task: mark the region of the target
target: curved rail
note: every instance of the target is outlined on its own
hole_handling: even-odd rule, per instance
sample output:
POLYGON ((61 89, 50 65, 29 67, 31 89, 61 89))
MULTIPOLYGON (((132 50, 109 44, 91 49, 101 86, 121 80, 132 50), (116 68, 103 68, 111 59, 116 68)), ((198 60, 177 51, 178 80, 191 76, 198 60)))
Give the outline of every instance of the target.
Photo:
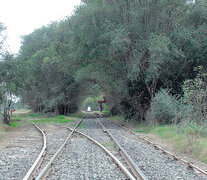
POLYGON ((134 135, 143 140, 149 144, 153 145, 154 148, 160 150, 164 153, 172 157, 176 160, 178 160, 186 164, 188 164, 186 165, 190 168, 193 168, 200 172, 201 173, 205 174, 206 176, 207 174, 207 172, 203 170, 191 163, 169 152, 170 151, 165 150, 159 146, 148 140, 147 139, 140 136, 138 134, 123 126, 119 125, 121 128, 129 132, 134 135))
POLYGON ((45 134, 42 129, 35 124, 31 122, 28 122, 32 124, 39 130, 43 137, 43 147, 38 157, 33 164, 23 179, 24 180, 34 179, 32 177, 32 176, 34 172, 39 166, 42 160, 44 153, 45 155, 46 147, 46 138, 45 134))
MULTIPOLYGON (((120 151, 121 154, 125 159, 127 163, 131 169, 135 176, 137 180, 148 180, 148 179, 139 168, 133 160, 128 154, 121 146, 117 141, 107 129, 97 118, 95 115, 97 121, 105 132, 107 132, 107 133, 110 137, 115 143, 120 151)), ((100 116, 102 117, 101 114, 100 116)))
MULTIPOLYGON (((137 180, 134 177, 126 168, 113 154, 102 145, 98 142, 89 136, 79 131, 75 130, 74 130, 75 132, 84 137, 85 137, 91 141, 95 144, 99 146, 102 150, 108 154, 118 166, 121 170, 126 176, 128 178, 132 180, 137 180)), ((53 123, 54 124, 58 126, 66 128, 71 131, 74 131, 71 128, 63 126, 59 124, 53 123)))
POLYGON ((37 177, 36 180, 41 180, 45 178, 49 172, 50 169, 52 165, 55 161, 61 154, 62 153, 65 146, 68 141, 72 136, 75 131, 81 123, 85 117, 85 114, 82 118, 71 132, 68 136, 64 142, 61 146, 53 156, 48 163, 40 173, 37 177))

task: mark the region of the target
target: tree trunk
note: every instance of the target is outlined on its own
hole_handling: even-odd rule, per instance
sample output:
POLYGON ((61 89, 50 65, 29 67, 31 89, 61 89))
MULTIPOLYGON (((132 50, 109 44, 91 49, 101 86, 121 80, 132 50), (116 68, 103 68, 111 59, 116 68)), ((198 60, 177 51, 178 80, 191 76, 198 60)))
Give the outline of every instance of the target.
POLYGON ((67 107, 68 111, 68 116, 71 112, 70 111, 70 105, 68 103, 67 107))
POLYGON ((59 111, 58 106, 55 106, 54 111, 56 115, 59 115, 59 111))
POLYGON ((64 105, 64 115, 67 115, 67 107, 68 106, 64 105))
POLYGON ((4 123, 9 125, 10 123, 10 118, 9 114, 8 109, 6 106, 4 109, 4 123))

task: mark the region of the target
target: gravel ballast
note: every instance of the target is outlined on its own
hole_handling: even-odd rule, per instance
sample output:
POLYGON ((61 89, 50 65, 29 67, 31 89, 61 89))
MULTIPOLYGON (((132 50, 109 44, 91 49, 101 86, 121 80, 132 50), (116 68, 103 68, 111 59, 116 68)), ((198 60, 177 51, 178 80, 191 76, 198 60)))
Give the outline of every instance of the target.
POLYGON ((108 179, 119 180, 126 179, 117 166, 112 162, 111 158, 106 155, 102 150, 90 141, 86 139, 79 136, 77 137, 73 137, 67 145, 63 153, 60 157, 55 163, 52 167, 52 169, 47 179, 60 179, 65 180, 69 179, 74 180, 101 180, 99 179, 108 180, 108 179))

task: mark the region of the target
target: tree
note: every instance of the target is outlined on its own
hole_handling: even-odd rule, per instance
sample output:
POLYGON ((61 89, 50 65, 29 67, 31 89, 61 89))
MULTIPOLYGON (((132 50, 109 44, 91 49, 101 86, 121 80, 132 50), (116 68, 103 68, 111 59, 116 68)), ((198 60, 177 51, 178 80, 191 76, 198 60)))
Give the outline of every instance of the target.
POLYGON ((64 68, 64 60, 63 54, 59 54, 63 50, 59 47, 62 42, 61 36, 59 36, 58 25, 54 23, 47 27, 43 27, 37 30, 31 34, 23 38, 23 44, 21 48, 21 54, 18 58, 18 61, 25 65, 23 70, 26 78, 22 81, 23 87, 20 93, 23 99, 24 103, 28 104, 36 112, 46 112, 51 111, 57 114, 67 114, 76 109, 76 101, 75 97, 78 90, 78 85, 71 74, 71 72, 64 68), (43 37, 41 42, 36 37, 43 37))
POLYGON ((10 122, 10 115, 11 105, 13 101, 14 95, 16 95, 19 87, 19 83, 21 80, 18 76, 17 72, 16 74, 17 66, 16 62, 14 59, 13 55, 7 53, 3 55, 3 61, 0 62, 0 74, 1 78, 0 85, 0 99, 1 99, 0 103, 3 104, 4 110, 4 123, 9 124, 10 122))
POLYGON ((78 7, 73 15, 64 20, 43 27, 24 37, 18 61, 21 66, 20 71, 26 77, 22 81, 20 93, 24 101, 30 105, 32 109, 39 112, 52 111, 62 114, 67 114, 71 110, 64 110, 70 108, 75 109, 81 101, 95 92, 93 88, 98 86, 106 98, 107 104, 113 112, 121 112, 126 117, 130 119, 145 120, 145 115, 147 110, 151 106, 156 93, 163 89, 169 89, 169 94, 183 96, 182 88, 183 84, 186 79, 192 79, 196 77, 196 73, 192 70, 201 64, 206 70, 207 66, 206 60, 207 46, 207 41, 206 37, 207 29, 206 12, 205 8, 207 4, 206 0, 199 0, 194 3, 186 3, 186 0, 179 0, 171 1, 161 0, 157 1, 153 0, 144 1, 132 0, 119 1, 115 0, 106 0, 102 1, 94 0, 84 0, 82 4, 78 7))

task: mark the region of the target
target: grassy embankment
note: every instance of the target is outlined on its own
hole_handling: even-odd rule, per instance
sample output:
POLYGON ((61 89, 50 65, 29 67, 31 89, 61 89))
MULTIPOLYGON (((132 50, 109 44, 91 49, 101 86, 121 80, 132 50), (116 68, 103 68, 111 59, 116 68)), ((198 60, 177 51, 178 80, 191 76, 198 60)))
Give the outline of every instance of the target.
MULTIPOLYGON (((200 161, 204 163, 207 163, 207 141, 206 134, 193 133, 193 131, 187 129, 189 127, 185 127, 184 131, 183 129, 181 130, 179 126, 174 125, 156 126, 151 127, 142 125, 138 125, 133 123, 134 131, 139 134, 139 133, 150 134, 154 135, 162 141, 163 140, 167 140, 167 142, 171 144, 176 151, 187 154, 191 157, 200 161)), ((115 120, 119 122, 119 123, 123 123, 126 124, 126 122, 123 118, 118 116, 113 116, 115 117, 110 117, 111 120, 115 120)))
POLYGON ((39 124, 40 123, 48 123, 52 122, 59 123, 65 123, 72 122, 81 117, 83 116, 80 114, 72 114, 69 116, 59 115, 61 116, 56 116, 52 114, 21 114, 19 115, 13 115, 12 118, 14 120, 11 124, 10 126, 14 127, 17 126, 24 120, 39 124))

